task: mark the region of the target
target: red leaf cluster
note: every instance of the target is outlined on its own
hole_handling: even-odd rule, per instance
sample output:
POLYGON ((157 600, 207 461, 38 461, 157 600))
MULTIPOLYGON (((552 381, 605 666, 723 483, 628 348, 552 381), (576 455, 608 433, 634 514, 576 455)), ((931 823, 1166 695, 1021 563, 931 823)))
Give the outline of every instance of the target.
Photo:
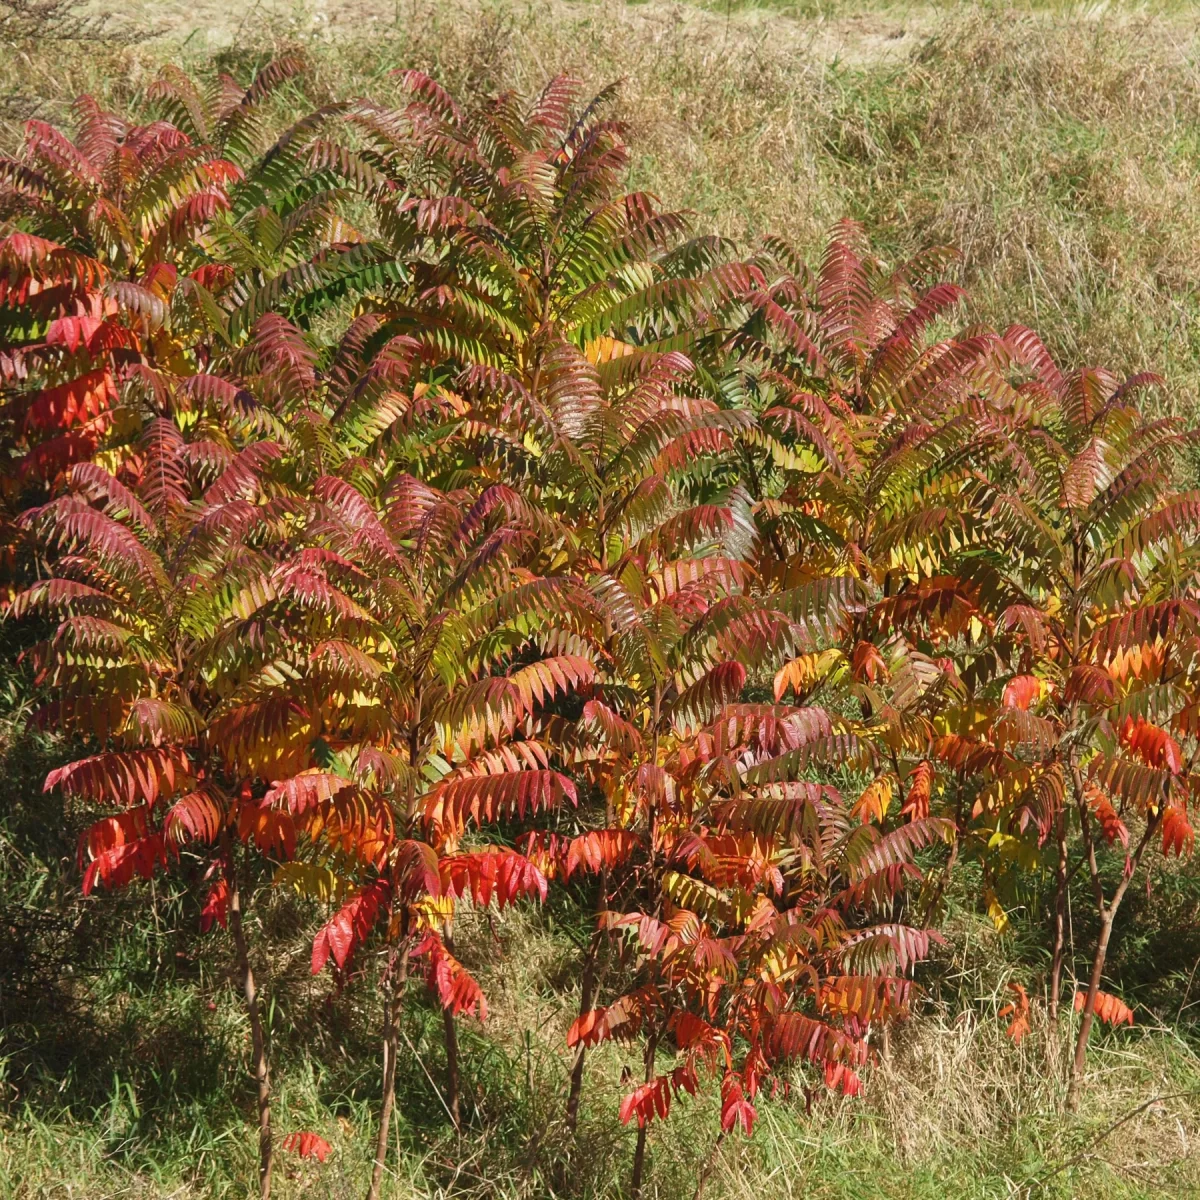
POLYGON ((1174 775, 1180 774, 1183 768, 1182 754, 1178 744, 1167 731, 1139 716, 1126 718, 1120 728, 1121 744, 1138 756, 1148 766, 1167 770, 1174 775))
POLYGON ((281 1145, 284 1150, 294 1151, 300 1158, 314 1158, 323 1164, 332 1152, 331 1144, 313 1132, 305 1131, 298 1131, 287 1134, 282 1140, 281 1145))
POLYGON ((312 954, 312 974, 318 974, 331 956, 338 969, 344 969, 355 950, 365 939, 389 902, 391 890, 385 881, 380 880, 370 884, 338 910, 332 919, 323 926, 314 940, 312 954))

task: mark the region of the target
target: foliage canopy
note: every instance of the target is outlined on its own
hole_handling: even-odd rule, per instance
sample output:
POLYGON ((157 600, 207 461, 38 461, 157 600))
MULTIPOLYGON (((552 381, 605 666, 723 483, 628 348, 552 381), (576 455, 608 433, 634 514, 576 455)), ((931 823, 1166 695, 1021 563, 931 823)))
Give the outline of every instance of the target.
MULTIPOLYGON (((620 1120, 638 1124, 631 1187, 642 1189, 648 1127, 710 1079, 721 1093, 720 1135, 754 1129, 758 1093, 809 1077, 853 1097, 885 1031, 918 1001, 912 970, 933 952, 951 872, 968 856, 981 863, 981 903, 1001 926, 1017 896, 1047 896, 1054 918, 1048 1003, 1058 1017, 1066 889, 1086 866, 1101 925, 1071 1079, 1077 1097, 1092 1017, 1118 1023, 1133 1013, 1100 987, 1113 917, 1147 853, 1190 854, 1200 751, 1199 495, 1178 488, 1190 432, 1137 406, 1154 377, 1062 370, 1031 330, 955 327, 964 298, 946 249, 889 270, 854 223, 840 222, 815 268, 777 238, 746 255, 622 183, 629 151, 606 92, 584 104, 564 77, 529 102, 510 94, 464 105, 423 74, 404 73, 401 104, 331 103, 283 130, 267 130, 262 102, 303 68, 284 58, 243 88, 226 77, 204 87, 170 70, 148 91, 158 118, 138 125, 80 100, 74 135, 31 121, 22 154, 0 162, 0 364, 9 617, 31 623, 40 723, 87 749, 45 781, 103 811, 79 841, 83 889, 122 887, 199 859, 205 925, 230 924, 254 1037, 262 1195, 269 1194, 274 1151, 266 1038, 242 917, 246 855, 268 862, 275 882, 329 907, 313 939, 312 970, 353 984, 356 960, 378 951, 384 1007, 382 1107, 372 1195, 379 1191, 395 1089, 398 1016, 415 963, 445 1012, 448 1111, 459 1115, 456 1018, 487 1016, 486 995, 454 950, 456 909, 543 902, 555 888, 590 912, 564 1121, 574 1129, 589 1054, 611 1039, 639 1044, 644 1071, 620 1102, 620 1120), (1124 854, 1122 883, 1106 893, 1102 858, 1124 854)), ((324 1160, 330 1146, 310 1132, 289 1131, 282 1148, 324 1160)), ((1012 1037, 1029 1028, 1030 997, 1016 987, 1012 1037)))

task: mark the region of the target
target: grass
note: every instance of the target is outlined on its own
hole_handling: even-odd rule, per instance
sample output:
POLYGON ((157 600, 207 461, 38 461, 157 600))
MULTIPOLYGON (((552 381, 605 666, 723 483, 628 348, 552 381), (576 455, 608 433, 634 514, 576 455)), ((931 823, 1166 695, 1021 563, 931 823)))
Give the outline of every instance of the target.
POLYGON ((1192 3, 1001 3, 997 0, 934 5, 835 2, 734 6, 600 0, 264 0, 242 7, 223 0, 135 0, 121 11, 127 28, 145 22, 169 36, 107 49, 31 46, 0 65, 9 142, 26 112, 62 116, 68 96, 83 84, 133 105, 165 57, 247 71, 271 51, 304 45, 314 61, 313 99, 355 91, 387 96, 393 67, 419 65, 456 86, 537 88, 555 70, 569 70, 593 88, 623 78, 621 109, 632 125, 637 155, 632 181, 697 212, 697 222, 748 245, 769 229, 812 251, 830 222, 848 213, 865 221, 885 253, 899 259, 932 242, 959 246, 975 319, 1036 325, 1065 360, 1101 362, 1125 372, 1153 367, 1167 378, 1164 407, 1191 413, 1200 401, 1200 36, 1192 3))
MULTIPOLYGON (((869 1072, 861 1100, 835 1100, 797 1075, 791 1096, 764 1100, 755 1139, 727 1139, 712 1160, 708 1199, 786 1198, 1127 1197, 1200 1196, 1200 1037, 1187 1009, 1185 977, 1199 957, 1196 881, 1178 869, 1154 877, 1154 901, 1131 900, 1119 928, 1113 967, 1116 988, 1132 999, 1136 980, 1143 988, 1137 1027, 1095 1036, 1082 1112, 1065 1119, 1061 1106, 1073 1018, 1055 1030, 1040 1019, 1019 1047, 1010 1043, 998 1014, 1010 977, 1033 983, 1044 964, 1040 922, 1016 918, 1004 937, 968 902, 979 882, 961 875, 943 955, 925 971, 926 1010, 896 1036, 887 1058, 869 1072)), ((227 935, 198 936, 195 888, 188 892, 186 862, 176 882, 80 898, 68 835, 86 819, 37 785, 63 748, 9 728, 0 767, 10 797, 0 828, 0 929, 4 930, 0 1062, 0 1196, 43 1200, 244 1197, 256 1170, 247 1026, 231 975, 227 935)), ((633 1134, 615 1116, 631 1056, 614 1046, 591 1056, 578 1142, 567 1138, 560 1119, 569 1063, 564 1036, 574 1010, 579 912, 560 899, 552 909, 463 914, 457 930, 461 954, 483 983, 493 1009, 487 1023, 461 1022, 465 1133, 455 1133, 444 1111, 441 1022, 419 980, 407 992, 389 1197, 395 1200, 615 1200, 625 1194, 633 1134)), ((365 1190, 378 1085, 379 1008, 370 955, 346 988, 307 972, 309 942, 322 913, 264 885, 250 908, 250 928, 270 1017, 277 1129, 317 1131, 335 1150, 321 1168, 282 1153, 276 1196, 355 1198, 365 1190)), ((686 1102, 651 1137, 650 1197, 687 1200, 714 1148, 716 1109, 712 1094, 686 1102)), ((1072 926, 1081 949, 1091 938, 1080 911, 1072 926)))
MULTIPOLYGON (((161 37, 103 44, 23 44, 0 58, 0 141, 12 145, 26 116, 65 120, 73 92, 92 89, 114 104, 137 107, 162 60, 245 75, 274 52, 302 46, 314 66, 306 94, 286 92, 279 115, 348 92, 388 96, 392 67, 420 65, 455 87, 533 88, 561 68, 595 88, 618 76, 637 151, 632 182, 696 212, 696 223, 747 244, 772 229, 814 253, 825 227, 845 212, 863 219, 886 254, 898 259, 933 241, 958 245, 977 320, 1036 324, 1063 358, 1164 373, 1164 407, 1194 414, 1200 398, 1200 36, 1191 3, 855 4, 845 0, 687 5, 449 0, 361 0, 233 5, 224 0, 140 2, 122 8, 125 29, 149 24, 161 37)), ((1095 1038, 1083 1112, 1062 1117, 1062 1081, 1072 1018, 1011 1045, 997 1016, 1009 977, 1038 977, 1038 918, 1020 914, 1004 939, 967 906, 956 911, 949 951, 926 980, 930 1003, 869 1078, 861 1101, 805 1103, 803 1090, 765 1103, 756 1139, 723 1142, 705 1192, 707 1200, 759 1197, 1200 1197, 1200 1062, 1192 1019, 1200 1002, 1200 891, 1191 875, 1172 872, 1124 908, 1111 971, 1123 994, 1140 1000, 1138 1027, 1095 1038)), ((81 901, 68 831, 83 819, 40 796, 39 783, 57 748, 20 738, 0 763, 8 800, 0 833, 0 1094, 0 1197, 244 1197, 255 1166, 244 1025, 223 936, 197 938, 195 903, 182 888, 81 901)), ((410 986, 391 1197, 618 1198, 626 1184, 633 1133, 615 1120, 624 1058, 613 1048, 592 1059, 579 1144, 568 1145, 560 1126, 575 949, 565 930, 579 914, 522 912, 462 930, 463 951, 497 936, 507 951, 484 980, 494 1011, 486 1026, 463 1025, 466 1134, 454 1134, 442 1108, 440 1026, 418 983, 410 986), (551 1164, 568 1149, 573 1156, 565 1187, 551 1164)), ((271 1013, 278 1127, 318 1131, 336 1151, 324 1168, 283 1159, 278 1196, 355 1197, 364 1190, 376 1093, 379 1015, 369 977, 343 992, 306 974, 307 945, 319 913, 265 894, 253 908, 271 1013)), ((649 1197, 686 1200, 712 1151, 715 1123, 711 1096, 652 1135, 649 1197)), ((1076 913, 1080 961, 1089 932, 1076 913)))
MULTIPOLYGON (((764 1103, 757 1137, 725 1141, 705 1195, 732 1200, 762 1196, 851 1198, 868 1197, 1151 1197, 1200 1195, 1200 1162, 1192 1150, 1200 1133, 1200 1062, 1191 1043, 1154 1024, 1097 1038, 1084 1110, 1077 1119, 1062 1117, 1062 1082, 1072 1022, 1055 1031, 1039 1023, 1018 1048, 1004 1036, 999 982, 1013 969, 989 925, 961 912, 955 923, 954 951, 938 972, 954 985, 954 1002, 937 1001, 896 1040, 889 1058, 869 1074, 866 1096, 854 1102, 819 1096, 808 1113, 804 1093, 764 1103), (1104 1131, 1130 1113, 1134 1116, 1107 1140, 1104 1131)), ((393 1176, 387 1195, 406 1200, 622 1196, 632 1136, 614 1118, 625 1059, 615 1048, 593 1057, 579 1141, 566 1190, 555 1187, 554 1158, 569 1146, 557 1124, 567 1067, 562 1040, 573 999, 560 983, 574 950, 541 914, 522 910, 497 922, 469 921, 459 934, 468 959, 481 940, 499 937, 504 953, 483 979, 494 1008, 486 1026, 463 1022, 467 1132, 456 1136, 440 1108, 440 1024, 415 983, 408 993, 393 1176)), ((110 1049, 132 1056, 101 1088, 99 1073, 84 1063, 57 1088, 30 1086, 4 1119, 0 1155, 0 1195, 18 1197, 229 1197, 245 1195, 254 1160, 247 1080, 237 1070, 246 1037, 231 986, 216 979, 202 991, 178 977, 127 988, 126 1003, 142 1024, 140 1039, 119 1019, 104 1031, 110 1049), (165 1081, 152 1062, 134 1057, 202 1034, 219 1047, 187 1078, 165 1081)), ((276 1118, 280 1129, 311 1128, 333 1143, 335 1155, 322 1169, 282 1156, 279 1197, 361 1195, 367 1175, 376 1063, 370 1033, 379 1025, 365 980, 341 996, 323 979, 312 990, 283 988, 275 976, 275 993, 299 1010, 275 1025, 276 1118)), ((712 1152, 716 1113, 712 1096, 685 1104, 652 1139, 652 1197, 691 1197, 699 1168, 712 1152)), ((217 941, 198 953, 217 957, 223 949, 217 941)), ((95 1013, 107 1023, 112 996, 95 1013)))

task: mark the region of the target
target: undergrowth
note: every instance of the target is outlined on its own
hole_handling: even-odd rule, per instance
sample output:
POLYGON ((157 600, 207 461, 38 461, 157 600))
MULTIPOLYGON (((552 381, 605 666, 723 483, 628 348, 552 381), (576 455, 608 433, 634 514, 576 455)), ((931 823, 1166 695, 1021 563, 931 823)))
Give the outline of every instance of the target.
MULTIPOLYGON (((1083 1111, 1064 1121, 1062 1103, 1073 1020, 1054 1030, 1041 1017, 1018 1047, 1010 1042, 999 1014, 1009 979, 1036 979, 1042 969, 1037 913, 1014 919, 1003 936, 966 899, 978 890, 964 877, 947 921, 948 947, 923 971, 923 1010, 881 1052, 860 1099, 836 1099, 797 1073, 788 1093, 763 1104, 756 1137, 715 1143, 715 1101, 696 1101, 651 1148, 650 1196, 689 1198, 706 1163, 708 1198, 805 1197, 1185 1196, 1200 1193, 1200 1032, 1189 985, 1200 950, 1195 918, 1200 891, 1183 873, 1157 876, 1150 899, 1124 913, 1112 973, 1122 994, 1145 996, 1135 1029, 1104 1033, 1096 1042, 1083 1111)), ((81 821, 37 783, 61 749, 8 724, 2 770, 10 793, 1 827, 0 923, 7 941, 2 985, 4 1110, 0 1122, 0 1195, 8 1197, 242 1197, 254 1163, 252 1090, 246 1068, 249 1036, 221 932, 201 938, 194 904, 166 880, 87 900, 79 896, 70 835, 81 821)), ((398 1198, 619 1198, 633 1135, 615 1117, 632 1057, 613 1047, 592 1057, 577 1141, 562 1129, 562 1101, 570 1063, 564 1036, 578 1002, 571 989, 582 915, 561 903, 555 908, 463 915, 459 950, 492 999, 488 1021, 462 1023, 464 1132, 456 1134, 443 1105, 441 1016, 420 983, 410 983, 398 1076, 397 1173, 384 1194, 398 1198)), ((335 1147, 324 1166, 286 1159, 276 1186, 281 1197, 357 1197, 369 1176, 372 1114, 377 1098, 377 989, 310 977, 307 952, 321 914, 262 882, 251 908, 255 944, 272 946, 263 962, 279 1127, 313 1129, 335 1147)), ((1089 934, 1077 926, 1081 969, 1089 934)))

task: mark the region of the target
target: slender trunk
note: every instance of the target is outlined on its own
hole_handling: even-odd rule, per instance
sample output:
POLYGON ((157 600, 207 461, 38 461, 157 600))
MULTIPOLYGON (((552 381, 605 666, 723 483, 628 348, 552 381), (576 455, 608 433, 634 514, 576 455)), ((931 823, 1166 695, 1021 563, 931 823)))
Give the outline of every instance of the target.
POLYGON ((455 1018, 449 1009, 443 1008, 444 1039, 446 1054, 446 1105, 455 1129, 460 1129, 459 1072, 457 1035, 455 1018))
MULTIPOLYGON (((640 1200, 644 1170, 648 1125, 648 1121, 639 1122, 632 1173, 631 1192, 632 1200, 640 1200)), ((644 1057, 646 1083, 651 1082, 654 1077, 658 1032, 656 1027, 651 1032, 646 1045, 644 1057)))
MULTIPOLYGON (((601 933, 597 928, 585 954, 582 971, 579 1013, 581 1017, 593 1009, 598 989, 598 964, 601 933)), ((578 1045, 571 1073, 564 1118, 568 1134, 574 1136, 577 1128, 587 1052, 582 1040, 578 1045)), ((569 1156, 563 1155, 555 1165, 557 1189, 564 1192, 568 1189, 570 1178, 569 1156)))
POLYGON ((1088 1039, 1094 1019, 1095 1005, 1112 929, 1115 910, 1115 905, 1102 916, 1099 936, 1075 1047, 1072 1070, 1067 1099, 1068 1111, 1075 1111, 1078 1106, 1084 1072, 1088 1039))
MULTIPOLYGON (((571 1074, 569 1091, 565 1113, 565 1121, 568 1132, 572 1134, 576 1131, 583 1082, 586 1052, 586 1048, 582 1040, 578 1046, 571 1074)), ((583 964, 579 1013, 581 1017, 592 1010, 595 998, 596 967, 600 944, 601 931, 597 930, 594 934, 583 964)))
MULTIPOLYGON (((1132 872, 1127 862, 1128 873, 1116 892, 1111 905, 1105 903, 1096 850, 1096 844, 1093 838, 1081 771, 1076 763, 1071 761, 1071 773, 1080 824, 1080 829, 1097 912, 1101 922, 1098 941, 1080 1025, 1077 1035, 1066 1103, 1068 1111, 1074 1111, 1078 1106, 1086 1057, 1087 1043, 1094 1017, 1095 1003, 1114 916, 1132 872)), ((1148 823, 1146 833, 1138 847, 1137 855, 1139 859, 1153 828, 1153 823, 1148 823)))
MULTIPOLYGON (((596 904, 596 926, 584 960, 581 978, 580 1018, 594 1008, 599 988, 599 961, 603 940, 600 919, 608 904, 610 885, 610 872, 607 864, 602 864, 599 893, 596 904)), ((580 1041, 571 1073, 565 1116, 566 1130, 573 1135, 577 1126, 586 1058, 586 1046, 580 1041)), ((611 797, 606 794, 605 807, 605 828, 612 828, 615 815, 611 797)))
MULTIPOLYGON (((638 1131, 633 1165, 631 1194, 632 1200, 640 1200, 649 1121, 640 1121, 638 1131)), ((651 762, 658 766, 662 691, 662 683, 656 680, 653 693, 651 762)), ((655 1024, 649 1032, 644 1053, 644 1082, 649 1083, 654 1079, 657 1041, 659 1034, 658 1028, 655 1024)), ((656 868, 656 804, 650 803, 647 814, 647 846, 650 870, 652 875, 656 868)), ((661 898, 656 911, 661 912, 661 898)))
POLYGON ((707 1157, 699 1175, 693 1200, 702 1200, 707 1181, 716 1164, 726 1131, 722 1130, 718 1135, 712 1149, 707 1157))
MULTIPOLYGON (((459 1099, 460 1087, 459 1064, 456 1021, 450 1010, 443 1008, 444 1043, 446 1055, 446 1107, 456 1131, 460 1129, 460 1103, 459 1099)), ((455 948, 449 922, 442 938, 449 953, 454 954, 455 948)))
POLYGON ((1048 1000, 1049 1017, 1052 1022, 1058 1021, 1062 974, 1066 943, 1066 907, 1068 883, 1067 869, 1068 853, 1066 830, 1066 811, 1064 806, 1057 816, 1056 831, 1058 855, 1054 904, 1054 931, 1048 1000))
POLYGON ((642 1193, 642 1180, 643 1176, 648 1122, 643 1121, 638 1128, 633 1165, 631 1194, 632 1200, 640 1200, 642 1193))
POLYGON ((384 986, 383 1090, 382 1101, 372 1177, 366 1200, 378 1200, 388 1145, 390 1122, 395 1096, 395 1074, 398 1044, 399 1019, 403 990, 407 980, 409 949, 407 941, 397 963, 395 948, 390 951, 384 986))
POLYGON ((223 830, 221 837, 224 870, 228 889, 228 917, 252 1035, 253 1070, 256 1081, 259 1136, 259 1164, 260 1200, 270 1200, 273 1156, 270 1102, 270 1084, 267 1054, 255 980, 249 957, 243 924, 239 880, 228 830, 223 830))
POLYGON ((1095 841, 1090 828, 1088 814, 1076 772, 1077 793, 1086 855, 1095 893, 1100 929, 1076 1042, 1067 1098, 1067 1110, 1075 1111, 1079 1102, 1086 1059, 1087 1045, 1094 1018, 1096 1000, 1115 918, 1129 885, 1136 873, 1146 849, 1160 827, 1165 807, 1161 803, 1157 812, 1147 820, 1146 829, 1135 850, 1127 859, 1124 875, 1109 904, 1105 904, 1096 856, 1095 841))

